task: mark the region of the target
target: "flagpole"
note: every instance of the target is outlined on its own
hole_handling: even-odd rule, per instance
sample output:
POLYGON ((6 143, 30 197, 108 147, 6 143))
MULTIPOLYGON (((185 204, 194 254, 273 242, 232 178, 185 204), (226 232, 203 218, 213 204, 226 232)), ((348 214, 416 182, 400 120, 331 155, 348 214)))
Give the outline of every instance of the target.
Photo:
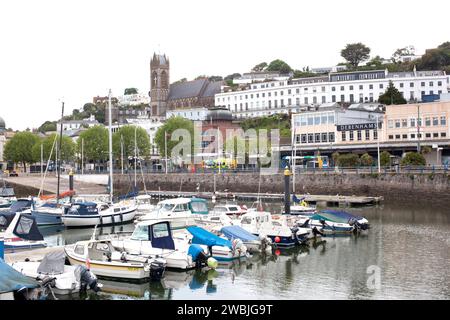
POLYGON ((111 103, 111 89, 109 89, 108 98, 108 102, 109 118, 108 116, 109 124, 109 163, 110 169, 109 167, 110 179, 110 198, 111 204, 113 201, 113 169, 112 148, 112 124, 111 103))

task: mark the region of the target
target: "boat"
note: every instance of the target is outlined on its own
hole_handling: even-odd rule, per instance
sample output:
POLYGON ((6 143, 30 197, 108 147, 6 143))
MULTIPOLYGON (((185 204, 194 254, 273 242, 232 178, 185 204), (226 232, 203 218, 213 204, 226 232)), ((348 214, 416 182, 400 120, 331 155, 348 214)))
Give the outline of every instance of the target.
POLYGON ((144 195, 137 195, 134 199, 137 210, 136 216, 139 216, 144 215, 149 212, 155 209, 155 205, 151 204, 151 196, 147 194, 142 194, 144 195))
POLYGON ((244 206, 240 206, 236 204, 233 204, 228 203, 224 204, 219 204, 214 207, 212 211, 215 213, 225 213, 226 215, 239 216, 243 214, 247 213, 247 209, 245 205, 244 206))
POLYGON ((79 241, 74 244, 68 245, 64 247, 65 252, 71 265, 86 265, 93 273, 99 277, 103 277, 112 279, 132 281, 145 281, 151 278, 157 279, 162 277, 165 269, 166 263, 165 259, 161 258, 152 258, 126 254, 128 253, 121 251, 114 248, 110 240, 106 239, 96 239, 94 237, 89 240, 79 241))
POLYGON ((137 224, 134 231, 130 237, 122 237, 118 234, 107 236, 110 240, 114 248, 121 250, 130 255, 153 258, 154 257, 163 257, 167 263, 167 268, 171 269, 186 270, 201 266, 205 264, 209 253, 207 249, 195 244, 189 243, 189 239, 179 237, 175 239, 172 233, 171 224, 169 221, 142 221, 137 224))
POLYGON ((309 240, 311 236, 311 230, 307 228, 292 227, 292 228, 287 225, 282 217, 275 215, 273 220, 271 213, 266 211, 249 210, 246 214, 242 215, 239 220, 233 220, 234 224, 240 226, 247 231, 257 236, 263 237, 267 236, 271 239, 274 246, 278 246, 287 247, 299 244, 306 244, 309 240))
POLYGON ((175 198, 164 200, 159 202, 154 210, 136 219, 136 223, 143 221, 157 222, 162 221, 169 221, 172 229, 178 229, 196 225, 196 221, 195 220, 207 215, 208 213, 207 203, 205 199, 197 198, 175 198))
MULTIPOLYGON (((293 205, 290 205, 290 214, 293 215, 309 216, 315 214, 317 211, 316 207, 310 205, 305 201, 305 197, 300 198, 300 199, 294 194, 293 193, 292 198, 292 199, 294 203, 293 205)), ((284 211, 283 214, 287 214, 284 211)))
POLYGON ((0 210, 6 210, 10 208, 10 206, 18 199, 15 197, 15 193, 13 188, 6 185, 5 181, 3 179, 3 187, 0 187, 0 210))
POLYGON ((297 221, 297 225, 302 227, 317 228, 322 234, 348 234, 355 232, 367 231, 370 227, 367 219, 362 217, 352 215, 352 214, 343 211, 327 210, 322 210, 311 216, 300 217, 297 221))
POLYGON ((70 204, 59 204, 59 205, 55 202, 47 201, 37 206, 33 200, 31 208, 29 211, 30 214, 35 217, 38 226, 42 226, 59 225, 63 224, 62 216, 65 210, 70 204))
POLYGON ((5 231, 0 233, 0 238, 4 238, 4 247, 5 251, 12 251, 28 249, 32 249, 46 247, 47 245, 44 239, 37 226, 35 218, 28 214, 20 212, 16 212, 14 217, 9 224, 5 231))
POLYGON ((76 202, 67 207, 62 217, 62 221, 66 227, 78 227, 101 226, 118 224, 130 222, 134 219, 136 212, 136 206, 128 203, 119 202, 111 205, 103 202, 76 202))
POLYGON ((28 300, 37 299, 40 286, 38 282, 25 276, 10 266, 0 257, 0 300, 28 300))
POLYGON ((49 252, 43 259, 42 261, 21 261, 10 263, 10 266, 19 272, 30 278, 34 279, 42 283, 50 279, 51 284, 50 288, 55 295, 68 295, 86 290, 88 287, 97 293, 100 289, 101 285, 99 286, 96 276, 84 266, 79 265, 75 266, 65 265, 66 256, 64 250, 49 252))
POLYGON ((230 226, 225 226, 220 229, 220 232, 225 236, 231 241, 235 239, 240 239, 244 244, 247 248, 250 253, 268 253, 272 251, 272 242, 270 238, 266 237, 262 238, 262 239, 249 232, 241 227, 236 225, 230 226))
POLYGON ((12 203, 9 208, 4 208, 6 209, 1 211, 2 213, 6 212, 10 213, 23 212, 27 212, 29 213, 33 202, 31 198, 19 198, 12 202, 12 203))
POLYGON ((192 226, 185 229, 193 236, 191 240, 193 244, 204 245, 208 247, 210 253, 213 258, 219 261, 228 261, 242 258, 246 258, 247 254, 247 248, 239 238, 236 238, 231 241, 220 237, 200 227, 196 226, 192 226))

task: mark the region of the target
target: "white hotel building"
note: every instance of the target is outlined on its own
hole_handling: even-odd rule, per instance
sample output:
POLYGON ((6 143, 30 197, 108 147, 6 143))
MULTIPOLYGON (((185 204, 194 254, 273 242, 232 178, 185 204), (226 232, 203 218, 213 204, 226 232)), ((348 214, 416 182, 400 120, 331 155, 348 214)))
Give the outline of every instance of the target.
POLYGON ((269 115, 278 113, 299 112, 307 109, 307 106, 334 102, 355 103, 362 103, 377 102, 379 96, 383 94, 391 80, 407 101, 422 101, 424 96, 445 94, 450 91, 449 76, 442 71, 389 72, 385 70, 369 71, 330 73, 328 76, 324 76, 286 80, 270 80, 265 82, 253 83, 241 86, 234 90, 226 86, 222 87, 222 92, 215 95, 215 106, 226 106, 233 114, 236 119, 250 118, 269 115))

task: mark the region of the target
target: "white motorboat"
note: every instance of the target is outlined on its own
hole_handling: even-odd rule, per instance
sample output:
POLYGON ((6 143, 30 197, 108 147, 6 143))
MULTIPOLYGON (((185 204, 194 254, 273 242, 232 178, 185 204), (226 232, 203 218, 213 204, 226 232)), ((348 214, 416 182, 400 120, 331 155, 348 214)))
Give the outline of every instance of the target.
POLYGON ((14 269, 28 277, 43 282, 50 281, 52 292, 57 295, 67 295, 79 292, 81 290, 88 287, 96 292, 98 291, 101 286, 97 283, 97 279, 95 275, 83 266, 75 266, 65 265, 65 260, 66 256, 63 250, 52 252, 47 254, 42 261, 20 261, 9 264, 14 269))
POLYGON ((266 237, 258 237, 239 226, 235 225, 225 226, 220 229, 220 233, 227 237, 231 241, 237 239, 241 240, 246 247, 250 253, 270 253, 272 250, 272 242, 270 238, 266 237))
POLYGON ((155 205, 151 204, 151 196, 146 194, 142 194, 144 195, 139 195, 134 198, 134 202, 137 208, 136 216, 140 216, 144 215, 149 212, 150 212, 155 209, 155 205))
POLYGON ((208 213, 207 205, 205 200, 196 198, 175 198, 164 200, 159 202, 154 210, 140 217, 136 221, 136 223, 143 221, 152 222, 169 221, 172 229, 187 228, 185 227, 196 225, 195 219, 198 217, 208 213))
POLYGON ((247 209, 246 206, 240 206, 236 204, 233 204, 227 203, 225 204, 219 204, 215 206, 214 207, 212 211, 215 213, 225 213, 226 215, 237 216, 247 213, 247 209))
POLYGON ((188 239, 179 238, 175 239, 172 234, 171 225, 169 221, 143 221, 138 223, 132 235, 122 239, 117 235, 111 235, 111 243, 116 249, 121 250, 130 255, 152 258, 155 257, 163 257, 167 263, 167 268, 185 270, 194 268, 206 261, 208 254, 208 250, 198 245, 189 243, 188 239))
POLYGON ((124 252, 115 249, 109 240, 104 239, 100 240, 92 239, 85 241, 80 241, 74 244, 65 246, 65 251, 71 265, 85 265, 95 274, 100 277, 141 281, 151 278, 157 279, 162 277, 165 269, 166 263, 164 258, 149 258, 133 255, 129 255, 124 252))
MULTIPOLYGON (((0 238, 4 238, 4 247, 5 251, 12 251, 29 249, 40 248, 44 247, 47 245, 44 239, 37 226, 35 218, 30 215, 20 212, 14 213, 14 218, 10 222, 8 226, 4 232, 0 232, 0 238)), ((4 216, 0 216, 0 220, 6 219, 4 216)))
POLYGON ((111 205, 103 202, 75 202, 67 209, 62 217, 62 221, 66 227, 82 227, 111 225, 124 223, 132 221, 134 219, 136 212, 136 206, 127 202, 123 202, 115 203, 111 205))

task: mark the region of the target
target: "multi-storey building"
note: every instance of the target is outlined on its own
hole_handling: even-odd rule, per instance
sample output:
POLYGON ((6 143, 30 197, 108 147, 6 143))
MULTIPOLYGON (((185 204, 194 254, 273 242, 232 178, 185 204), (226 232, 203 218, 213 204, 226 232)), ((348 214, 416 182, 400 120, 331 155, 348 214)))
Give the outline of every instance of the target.
POLYGON ((270 81, 248 84, 233 90, 229 88, 223 88, 222 92, 215 95, 215 105, 228 107, 236 119, 270 115, 277 113, 299 112, 305 109, 305 106, 336 102, 343 103, 364 103, 377 102, 379 96, 384 94, 391 80, 407 101, 422 101, 424 97, 449 93, 449 78, 444 71, 431 71, 389 72, 385 70, 370 71, 348 72, 331 73, 327 76, 323 76, 277 81, 270 81))

